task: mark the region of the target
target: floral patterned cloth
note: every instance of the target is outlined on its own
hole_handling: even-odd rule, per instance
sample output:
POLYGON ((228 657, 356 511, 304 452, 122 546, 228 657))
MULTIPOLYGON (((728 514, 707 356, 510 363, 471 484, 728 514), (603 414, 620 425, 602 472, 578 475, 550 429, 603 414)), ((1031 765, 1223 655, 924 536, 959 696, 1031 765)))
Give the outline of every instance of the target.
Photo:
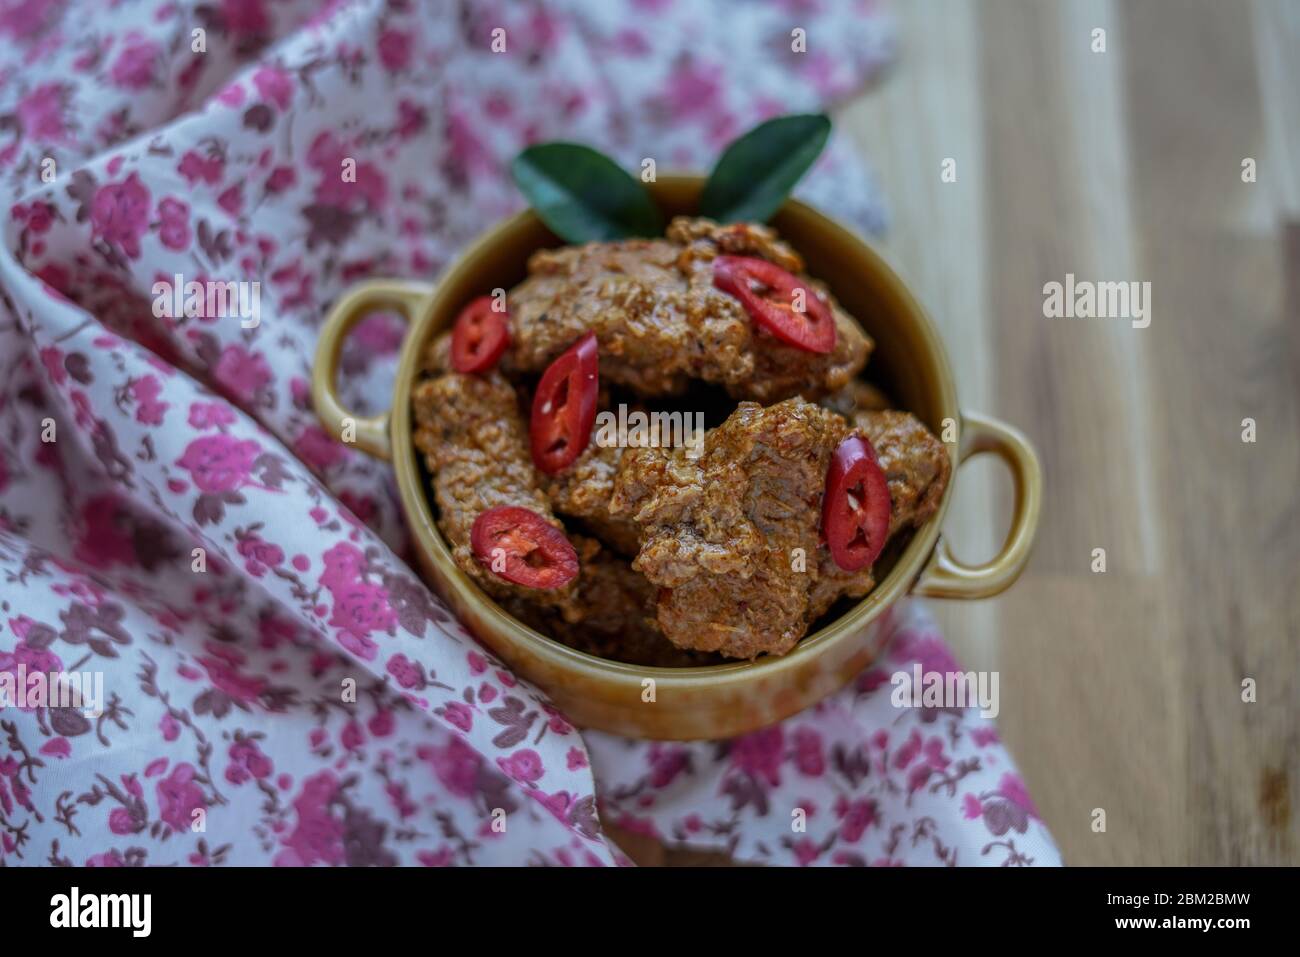
MULTIPOLYGON (((766 114, 824 106, 858 89, 889 56, 889 35, 871 2, 688 3, 684 0, 555 0, 551 3, 389 0, 0 0, 0 185, 10 193, 0 223, 0 679, 50 672, 102 676, 101 713, 28 698, 0 710, 0 862, 7 864, 622 864, 624 855, 603 837, 598 814, 672 842, 729 848, 741 859, 779 863, 1056 863, 1057 855, 992 727, 970 712, 892 709, 881 668, 833 700, 780 726, 728 743, 679 746, 580 735, 543 697, 477 646, 401 560, 407 546, 389 468, 331 440, 315 423, 306 382, 323 312, 353 281, 378 274, 432 278, 470 237, 520 205, 503 165, 526 142, 561 137, 600 144, 631 166, 652 155, 661 168, 705 166, 727 140, 766 114), (157 309, 155 282, 260 282, 260 322, 157 309), (807 53, 791 51, 793 30, 805 31, 807 53), (806 831, 791 827, 794 807, 806 813, 806 831)), ((403 329, 382 315, 361 324, 345 357, 342 388, 356 407, 384 405, 403 329)), ((842 143, 834 143, 801 192, 869 230, 883 223, 871 184, 842 143)), ((895 611, 890 669, 918 660, 948 668, 946 646, 914 608, 895 611)))

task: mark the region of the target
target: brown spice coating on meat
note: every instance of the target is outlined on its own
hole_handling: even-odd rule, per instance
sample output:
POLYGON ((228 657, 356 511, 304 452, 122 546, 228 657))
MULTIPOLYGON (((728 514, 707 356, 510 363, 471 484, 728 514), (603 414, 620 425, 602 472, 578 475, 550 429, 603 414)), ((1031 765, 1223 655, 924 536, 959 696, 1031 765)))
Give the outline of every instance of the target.
POLYGON ((708 656, 678 648, 665 639, 655 620, 655 588, 623 558, 602 551, 584 563, 579 589, 579 600, 585 612, 582 622, 567 622, 552 611, 515 598, 505 606, 507 611, 536 630, 579 651, 599 657, 641 666, 678 667, 714 663, 708 656))
MULTIPOLYGON (((459 567, 517 616, 569 645, 609 658, 642 664, 687 665, 701 662, 696 652, 716 652, 739 659, 787 652, 838 598, 864 596, 875 586, 869 569, 849 573, 837 567, 819 540, 821 492, 831 452, 852 429, 838 414, 795 398, 768 408, 744 402, 724 424, 706 435, 703 455, 693 461, 684 449, 603 447, 593 442, 573 467, 551 478, 534 470, 515 391, 498 372, 482 376, 447 374, 419 383, 414 392, 415 442, 432 474, 440 528, 459 567), (587 538, 570 537, 579 548, 582 569, 577 582, 553 593, 502 582, 474 557, 469 545, 470 528, 480 511, 503 504, 527 507, 562 529, 550 508, 553 497, 560 512, 575 515, 623 550, 641 549, 632 567, 587 538), (805 571, 792 568, 796 548, 804 549, 805 571)), ((890 535, 925 522, 935 511, 952 471, 947 450, 913 415, 889 410, 857 412, 853 425, 872 441, 891 492, 890 535)))
POLYGON ((487 593, 495 598, 517 596, 556 608, 568 621, 582 617, 575 582, 555 590, 529 589, 498 578, 474 556, 470 542, 472 525, 481 511, 500 506, 519 506, 533 511, 556 528, 563 530, 540 486, 530 455, 527 432, 518 410, 515 391, 506 379, 495 371, 485 375, 446 374, 417 384, 412 395, 415 424, 414 445, 425 456, 439 512, 438 524, 457 565, 487 593))
MULTIPOLYGON (((641 449, 629 451, 616 483, 612 512, 631 516, 644 526, 642 549, 632 566, 661 588, 657 617, 667 639, 680 646, 741 658, 785 653, 803 636, 810 622, 810 594, 822 572, 819 532, 822 489, 832 452, 850 430, 843 417, 797 398, 767 408, 744 401, 727 421, 705 435, 703 454, 694 462, 682 450, 641 449)), ((870 589, 869 568, 844 578, 841 589, 870 589)))
POLYGON ((554 475, 542 477, 542 488, 557 513, 580 521, 606 545, 628 556, 634 556, 639 548, 640 526, 623 516, 615 517, 609 511, 615 481, 625 449, 619 446, 601 446, 595 441, 593 428, 593 439, 572 465, 554 475))
MULTIPOLYGON (((727 386, 732 397, 770 403, 789 397, 806 394, 814 398, 843 388, 865 365, 872 343, 848 314, 824 293, 838 326, 835 349, 829 355, 819 355, 783 344, 761 329, 756 337, 754 376, 737 386, 727 386)), ((815 281, 812 285, 815 289, 824 289, 815 281)))
POLYGON ((680 394, 692 378, 723 385, 733 397, 771 402, 799 394, 815 397, 843 388, 866 362, 872 342, 818 282, 810 283, 830 304, 837 324, 837 346, 830 355, 818 355, 785 345, 754 324, 737 299, 713 287, 712 260, 720 254, 761 256, 796 274, 804 268, 801 258, 768 227, 752 224, 720 225, 704 219, 674 218, 664 240, 626 240, 539 251, 528 260, 529 277, 510 293, 512 345, 503 363, 508 372, 539 372, 583 333, 594 330, 600 343, 602 377, 649 397, 680 394))
POLYGON ((721 224, 709 219, 679 216, 673 219, 665 233, 669 240, 687 248, 689 260, 692 264, 709 263, 718 254, 759 257, 767 260, 789 272, 797 274, 803 271, 804 263, 799 254, 785 242, 779 239, 772 228, 764 225, 748 223, 721 224))
MULTIPOLYGON (((852 418, 854 429, 870 441, 887 480, 891 501, 890 539, 907 528, 920 526, 930 519, 936 511, 950 476, 951 466, 946 448, 915 416, 898 410, 859 411, 852 418)), ((860 580, 839 568, 824 550, 820 557, 821 572, 810 599, 810 618, 814 620, 822 615, 841 597, 864 597, 874 585, 862 590, 860 580)))
MULTIPOLYGON (((738 382, 724 383, 732 397, 757 401, 766 404, 797 396, 817 397, 843 389, 865 365, 873 343, 820 282, 809 279, 809 286, 827 302, 835 319, 837 332, 835 349, 828 355, 815 354, 780 342, 763 328, 753 328, 753 349, 754 362, 752 374, 738 382)), ((718 224, 710 220, 675 217, 666 235, 686 247, 679 261, 679 267, 712 284, 713 260, 720 254, 760 257, 794 274, 803 274, 804 263, 798 253, 778 238, 772 228, 756 224, 718 224)))
POLYGON ((690 377, 725 383, 747 377, 753 370, 750 322, 739 302, 712 287, 711 277, 686 275, 676 267, 681 248, 668 240, 630 240, 538 251, 529 259, 529 277, 509 295, 512 342, 505 361, 508 369, 538 373, 586 331, 595 331, 601 347, 601 377, 648 395, 668 395, 682 392, 690 377))
POLYGON ((644 526, 642 548, 633 566, 661 588, 657 618, 667 638, 678 645, 739 658, 786 653, 839 597, 864 597, 875 585, 869 568, 851 572, 838 568, 819 538, 824 479, 834 448, 858 428, 880 444, 878 454, 894 499, 890 533, 927 521, 937 507, 950 472, 946 450, 915 417, 899 412, 863 413, 856 429, 834 412, 795 398, 767 408, 744 402, 724 424, 705 435, 704 454, 694 463, 682 451, 636 450, 626 454, 611 507, 615 515, 628 514, 644 526), (803 549, 804 569, 797 570, 795 549, 803 549))
POLYGON ((873 343, 817 281, 808 284, 825 298, 837 322, 837 348, 824 357, 783 345, 752 322, 738 301, 712 286, 712 261, 718 254, 760 256, 795 274, 803 273, 803 260, 768 227, 677 218, 663 240, 634 240, 536 252, 529 262, 530 277, 511 293, 511 348, 498 370, 476 377, 449 373, 449 334, 437 336, 424 352, 422 381, 414 389, 415 441, 433 477, 440 527, 458 565, 511 614, 556 639, 591 654, 635 664, 672 667, 713 663, 717 653, 736 659, 786 653, 839 597, 862 597, 875 586, 870 568, 848 573, 836 566, 820 539, 821 496, 830 455, 850 431, 863 431, 876 448, 891 491, 890 535, 933 516, 951 473, 946 449, 913 416, 881 409, 884 396, 856 379, 873 343), (538 373, 588 329, 596 330, 601 349, 602 409, 612 382, 647 396, 677 395, 694 379, 722 385, 733 397, 777 405, 744 401, 724 424, 706 434, 704 456, 693 457, 684 449, 602 447, 593 441, 574 464, 556 476, 544 476, 532 466, 526 423, 526 380, 518 392, 502 374, 538 373), (476 561, 468 542, 476 515, 496 505, 522 505, 563 530, 554 513, 577 519, 608 546, 638 556, 631 564, 584 536, 569 536, 580 554, 580 577, 564 589, 547 592, 506 583, 476 561), (828 409, 790 396, 821 398, 828 409))
POLYGON ((451 372, 450 354, 451 332, 442 332, 431 340, 426 347, 421 357, 420 368, 421 372, 429 377, 451 372))
POLYGON ((892 403, 888 395, 878 387, 861 379, 854 379, 840 390, 821 399, 820 404, 852 420, 856 413, 864 411, 881 411, 891 408, 892 403))
POLYGON ((854 425, 871 443, 888 483, 891 499, 890 536, 908 526, 918 527, 930 519, 936 512, 951 475, 951 461, 946 447, 912 414, 897 410, 859 411, 852 419, 854 425))

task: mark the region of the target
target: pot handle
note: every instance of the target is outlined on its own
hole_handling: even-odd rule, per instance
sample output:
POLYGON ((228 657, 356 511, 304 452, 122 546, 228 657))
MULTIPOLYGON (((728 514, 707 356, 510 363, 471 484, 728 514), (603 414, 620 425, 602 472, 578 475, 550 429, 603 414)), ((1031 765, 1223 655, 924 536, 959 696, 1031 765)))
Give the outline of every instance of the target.
POLYGON ((961 439, 957 467, 976 455, 990 451, 1002 458, 1011 470, 1014 486, 1015 502, 1009 534, 997 555, 981 565, 966 565, 954 556, 946 540, 940 537, 932 558, 913 587, 913 594, 926 597, 969 599, 988 597, 1004 591, 1016 581, 1028 561, 1040 515, 1042 492, 1041 466, 1034 448, 1022 432, 998 420, 975 413, 963 413, 961 439))
POLYGON ((360 416, 345 408, 337 394, 335 384, 343 343, 352 327, 362 318, 376 311, 388 309, 400 314, 411 326, 434 289, 430 284, 402 280, 377 279, 357 284, 333 306, 321 329, 312 370, 312 398, 320 424, 334 438, 356 447, 377 458, 392 459, 389 426, 390 409, 373 416, 360 416))

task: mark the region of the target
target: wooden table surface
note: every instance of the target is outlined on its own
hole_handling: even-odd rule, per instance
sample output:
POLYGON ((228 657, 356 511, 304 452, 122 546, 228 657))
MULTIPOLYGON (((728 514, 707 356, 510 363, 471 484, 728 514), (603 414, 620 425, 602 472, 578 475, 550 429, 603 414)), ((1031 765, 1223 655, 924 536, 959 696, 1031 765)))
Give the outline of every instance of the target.
MULTIPOLYGON (((994 413, 1028 432, 1043 457, 1046 497, 1035 553, 1021 582, 998 600, 931 604, 966 667, 1001 672, 1001 732, 1070 865, 1300 863, 1300 173, 1300 1, 1154 0, 1079 2, 909 0, 895 4, 903 49, 892 75, 837 116, 882 179, 894 219, 885 246, 943 330, 964 407, 994 413), (1069 273, 1082 280, 1151 282, 1151 324, 1044 318, 1043 286, 1069 273), (1106 549, 1106 573, 1091 571, 1096 547, 1106 549), (956 160, 956 182, 940 181, 946 158, 956 160), (1256 442, 1241 441, 1245 418, 1256 420, 1256 442), (1256 681, 1256 702, 1242 702, 1245 678, 1256 681), (1105 29, 1106 52, 1092 52, 1095 28, 1105 29), (1255 160, 1256 182, 1241 179, 1244 159, 1255 160), (1107 814, 1104 834, 1092 830, 1097 807, 1107 814)), ((945 531, 968 561, 992 553, 1006 524, 1010 498, 1000 467, 976 461, 964 467, 945 531)))
MULTIPOLYGON (((884 247, 943 329, 964 407, 996 414, 1026 431, 1042 454, 1047 494, 1035 553, 1020 583, 996 600, 931 604, 966 667, 1000 671, 1000 729, 1069 865, 1300 863, 1300 132, 1300 0, 1149 0, 1046 3, 1038 0, 908 0, 894 4, 903 48, 892 75, 836 115, 881 178, 894 218, 884 247), (1151 282, 1151 324, 1044 318, 1044 284, 1069 274, 1085 280, 1151 282), (1241 441, 1245 418, 1256 421, 1256 442, 1241 441), (1106 572, 1091 571, 1096 548, 1106 549, 1106 572), (1256 182, 1241 179, 1246 158, 1255 160, 1256 182), (948 158, 955 160, 956 182, 940 179, 948 158), (1096 28, 1105 29, 1105 52, 1092 51, 1096 28), (1246 678, 1256 682, 1255 702, 1242 701, 1246 678), (1105 810, 1105 832, 1094 831, 1095 809, 1105 810)), ((1011 499, 1002 467, 978 460, 964 466, 945 532, 968 561, 993 553, 1006 526, 1011 499)), ((627 850, 643 863, 721 863, 724 858, 663 850, 627 836, 627 850)))

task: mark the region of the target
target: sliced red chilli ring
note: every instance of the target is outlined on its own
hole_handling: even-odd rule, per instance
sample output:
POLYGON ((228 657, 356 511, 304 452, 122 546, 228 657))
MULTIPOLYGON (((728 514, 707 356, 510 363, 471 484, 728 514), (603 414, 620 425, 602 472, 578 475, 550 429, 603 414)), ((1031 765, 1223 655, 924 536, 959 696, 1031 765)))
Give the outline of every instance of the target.
POLYGON ((472 301, 460 312, 453 327, 451 345, 451 365, 457 373, 472 374, 483 372, 493 367, 508 347, 510 339, 507 313, 494 310, 492 296, 483 296, 472 301))
POLYGON ((515 506, 501 506, 486 510, 477 516, 471 530, 471 548, 477 559, 499 578, 525 587, 547 590, 562 588, 577 576, 579 568, 577 553, 563 532, 529 509, 515 506))
POLYGON ((891 505, 887 481, 871 445, 864 437, 854 434, 843 440, 836 448, 827 472, 823 502, 822 531, 833 560, 842 570, 855 571, 873 564, 883 549, 888 535, 891 505))
POLYGON ((835 350, 836 328, 831 308, 805 281, 774 264, 759 258, 722 255, 715 258, 713 264, 713 283, 715 287, 737 298, 746 310, 752 321, 785 344, 813 353, 828 354, 835 350))
POLYGON ((555 474, 573 462, 587 446, 596 414, 599 379, 599 362, 597 341, 594 333, 588 332, 548 366, 541 378, 533 399, 530 423, 530 438, 532 459, 537 468, 547 474, 555 474))

